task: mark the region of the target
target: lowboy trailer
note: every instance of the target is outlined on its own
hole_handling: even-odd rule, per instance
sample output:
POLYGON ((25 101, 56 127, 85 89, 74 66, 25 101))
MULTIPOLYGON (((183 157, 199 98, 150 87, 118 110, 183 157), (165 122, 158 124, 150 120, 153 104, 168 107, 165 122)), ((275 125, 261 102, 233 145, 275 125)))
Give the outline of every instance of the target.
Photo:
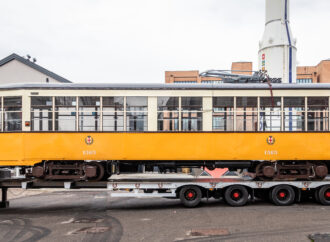
POLYGON ((231 206, 244 206, 250 201, 257 199, 268 199, 274 204, 280 206, 285 206, 290 205, 301 200, 302 196, 308 195, 314 197, 316 201, 323 205, 330 205, 330 177, 322 181, 256 181, 240 178, 158 178, 154 179, 146 178, 122 178, 110 179, 107 181, 97 181, 93 182, 83 181, 71 182, 61 181, 49 181, 34 179, 9 179, 0 181, 0 187, 2 190, 2 200, 0 203, 0 207, 4 208, 9 207, 9 203, 7 199, 7 192, 9 188, 35 189, 46 188, 83 189, 107 189, 110 193, 111 197, 130 197, 145 198, 160 197, 165 198, 180 199, 184 206, 192 208, 198 206, 203 198, 223 198, 225 202, 231 206))

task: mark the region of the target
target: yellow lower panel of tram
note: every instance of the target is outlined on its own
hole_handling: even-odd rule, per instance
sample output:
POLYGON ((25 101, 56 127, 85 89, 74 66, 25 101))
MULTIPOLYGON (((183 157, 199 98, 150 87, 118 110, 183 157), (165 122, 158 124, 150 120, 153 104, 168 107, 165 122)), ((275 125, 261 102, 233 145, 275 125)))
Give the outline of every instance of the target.
POLYGON ((274 160, 330 160, 330 133, 0 133, 0 166, 31 166, 43 160, 274 160))

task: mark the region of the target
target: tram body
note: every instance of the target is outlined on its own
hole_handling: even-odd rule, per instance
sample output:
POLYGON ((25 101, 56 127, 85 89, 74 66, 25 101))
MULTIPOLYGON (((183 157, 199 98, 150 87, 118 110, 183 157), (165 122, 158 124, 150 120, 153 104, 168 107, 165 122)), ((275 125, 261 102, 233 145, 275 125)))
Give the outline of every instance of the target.
POLYGON ((316 176, 322 178, 328 174, 330 159, 329 107, 330 84, 273 84, 273 97, 267 84, 221 84, 215 85, 203 84, 183 85, 179 84, 153 85, 125 85, 107 84, 103 85, 71 84, 24 84, 0 86, 1 106, 0 160, 0 167, 38 167, 33 174, 38 177, 45 177, 48 169, 56 170, 57 178, 61 178, 61 174, 70 174, 73 178, 77 172, 72 167, 79 165, 79 178, 85 175, 94 176, 102 169, 98 164, 94 169, 90 162, 143 164, 165 166, 170 163, 175 166, 197 166, 257 169, 260 174, 267 177, 284 175, 309 177, 316 176), (255 166, 266 161, 267 166, 255 166), (47 167, 47 163, 52 163, 53 167, 47 167))

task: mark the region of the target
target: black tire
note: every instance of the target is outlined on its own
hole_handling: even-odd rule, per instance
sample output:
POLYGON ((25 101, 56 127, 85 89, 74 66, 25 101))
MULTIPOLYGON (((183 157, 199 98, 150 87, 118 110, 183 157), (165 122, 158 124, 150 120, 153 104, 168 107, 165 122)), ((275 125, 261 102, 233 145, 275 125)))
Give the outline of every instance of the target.
POLYGON ((249 194, 247 189, 246 188, 246 187, 238 185, 234 185, 229 187, 225 190, 224 197, 224 198, 227 204, 228 204, 231 206, 237 207, 239 206, 243 206, 248 202, 249 194))
POLYGON ((180 191, 179 196, 181 201, 184 206, 189 208, 193 208, 199 205, 201 201, 202 195, 201 189, 199 187, 195 186, 184 186, 180 191))
POLYGON ((270 198, 272 202, 273 203, 278 206, 288 206, 293 204, 295 200, 295 193, 294 189, 290 186, 286 185, 279 185, 270 190, 270 198))
POLYGON ((319 189, 316 189, 314 193, 314 196, 315 202, 320 203, 319 194, 319 189))
POLYGON ((321 187, 318 191, 318 196, 319 202, 323 205, 330 205, 330 186, 328 185, 321 187))

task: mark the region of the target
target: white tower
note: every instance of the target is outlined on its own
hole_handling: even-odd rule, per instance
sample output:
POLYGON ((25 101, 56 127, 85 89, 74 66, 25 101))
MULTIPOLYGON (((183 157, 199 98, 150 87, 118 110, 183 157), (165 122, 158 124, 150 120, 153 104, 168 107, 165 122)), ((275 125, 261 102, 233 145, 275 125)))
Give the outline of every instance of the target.
POLYGON ((290 13, 289 9, 290 5, 290 0, 266 0, 266 23, 263 37, 259 44, 259 69, 266 70, 271 78, 282 78, 282 83, 296 83, 296 40, 293 39, 289 21, 290 13))

